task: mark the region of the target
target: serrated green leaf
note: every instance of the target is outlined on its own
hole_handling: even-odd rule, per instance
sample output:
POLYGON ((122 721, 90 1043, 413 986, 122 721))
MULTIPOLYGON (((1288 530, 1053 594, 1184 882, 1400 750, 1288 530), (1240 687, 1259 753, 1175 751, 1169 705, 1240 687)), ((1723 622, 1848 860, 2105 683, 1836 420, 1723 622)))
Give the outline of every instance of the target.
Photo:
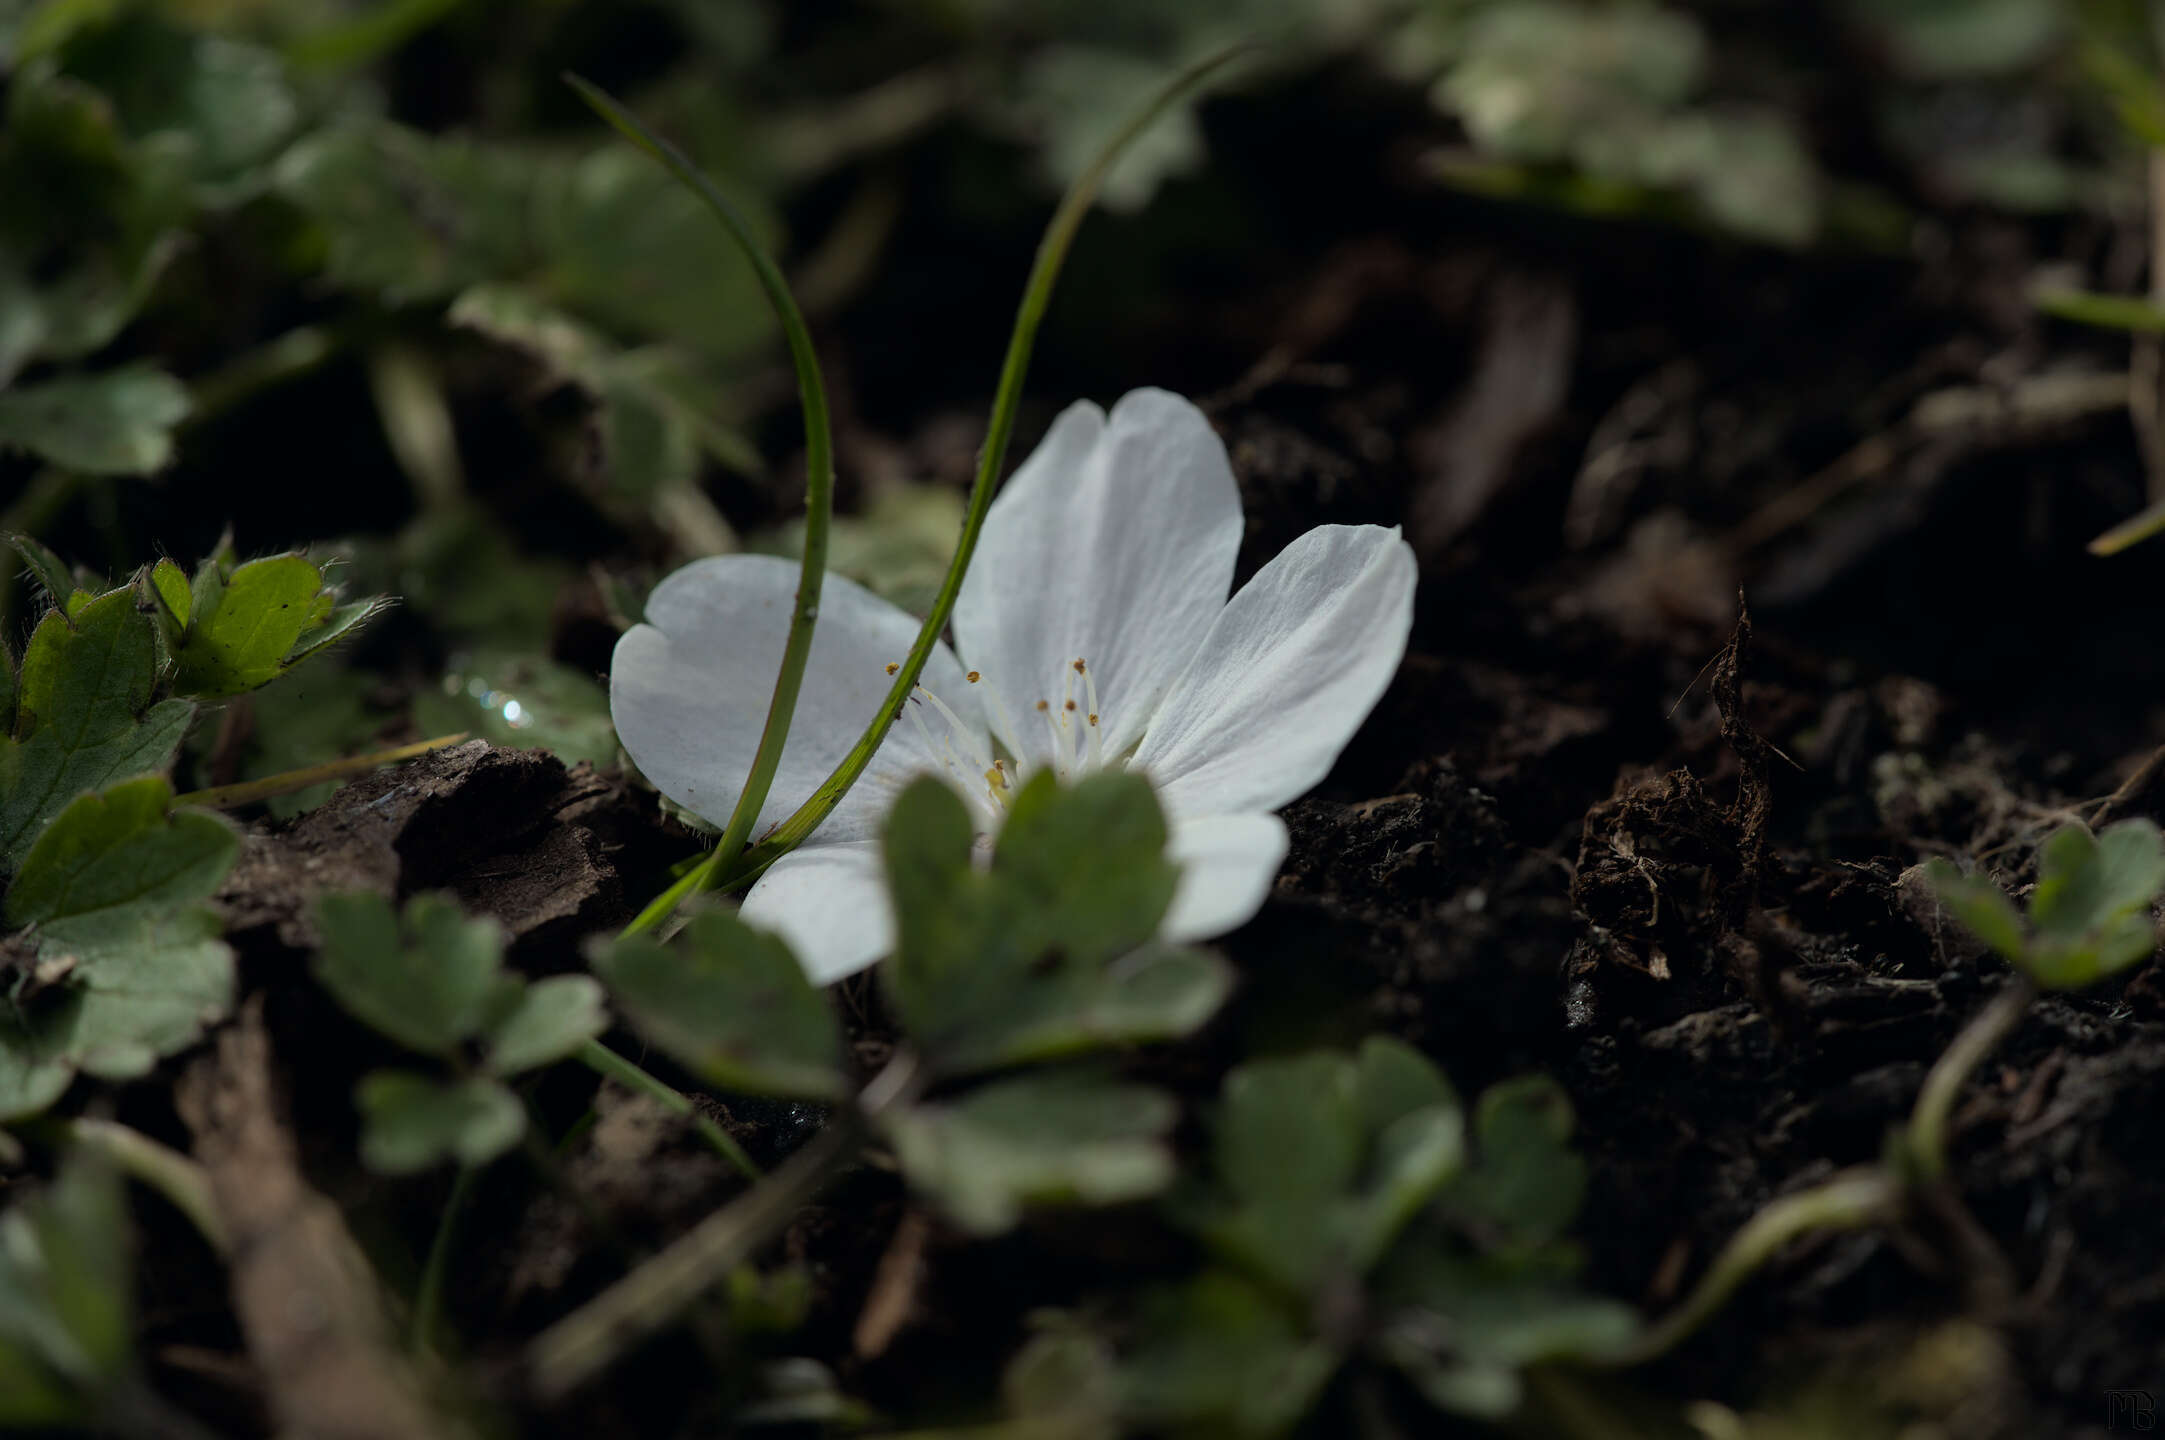
POLYGON ((974 1234, 991 1235, 1011 1229, 1027 1206, 1046 1204, 1112 1205, 1154 1195, 1172 1181, 1175 1166, 1163 1140, 1177 1119, 1177 1106, 1164 1092, 1083 1073, 1037 1072, 981 1086, 958 1101, 915 1105, 889 1113, 882 1122, 903 1172, 914 1186, 935 1198, 953 1223, 974 1234))
POLYGON ((557 975, 527 984, 513 1007, 490 1025, 486 1035, 488 1070, 496 1076, 509 1076, 561 1060, 607 1028, 608 1018, 601 986, 587 976, 557 975))
POLYGON ((667 946, 646 935, 622 937, 593 949, 592 962, 629 1022, 646 1038, 685 1066, 720 1087, 747 1092, 835 1100, 847 1094, 847 1082, 840 1066, 841 1030, 831 1006, 781 939, 746 925, 731 911, 714 907, 694 913, 682 932, 667 946))
POLYGON ((230 1008, 234 978, 231 950, 221 941, 217 915, 202 903, 216 891, 238 855, 238 837, 221 818, 201 812, 168 813, 172 790, 162 777, 146 777, 78 798, 44 829, 7 896, 7 917, 12 925, 36 925, 38 965, 56 972, 54 989, 0 1020, 0 1120, 38 1112, 57 1098, 77 1070, 124 1079, 145 1073, 159 1058, 185 1049, 230 1008))
POLYGON ((517 981, 501 973, 502 930, 491 918, 466 918, 454 898, 439 894, 416 895, 399 916, 386 898, 367 893, 324 896, 318 903, 318 925, 324 940, 313 967, 316 977, 350 1014, 406 1047, 424 1054, 445 1056, 515 1004, 517 981))
POLYGON ((311 628, 305 631, 286 654, 280 666, 281 672, 351 637, 368 623, 390 609, 396 603, 388 596, 373 596, 345 604, 330 604, 331 596, 326 592, 317 597, 311 616, 311 628))
POLYGON ((107 475, 147 475, 164 467, 172 457, 172 428, 188 414, 192 404, 185 386, 151 365, 138 364, 94 375, 57 379, 0 393, 0 449, 22 450, 68 469, 107 475))
POLYGON ((1966 875, 1951 862, 1936 858, 1926 864, 1925 875, 1936 897, 1960 923, 1988 946, 2012 962, 2020 962, 2028 945, 2021 917, 2011 900, 1987 877, 1966 875))
POLYGON ((248 561, 192 599, 190 618, 177 656, 173 687, 176 693, 203 698, 221 698, 261 687, 282 673, 303 633, 322 624, 323 614, 316 604, 323 589, 322 571, 303 556, 291 554, 248 561))
POLYGON ((195 713, 193 705, 178 699, 149 704, 156 678, 156 644, 150 620, 135 608, 133 591, 122 588, 86 602, 72 619, 60 611, 49 611, 33 633, 20 673, 15 736, 0 736, 0 871, 16 868, 47 820, 78 795, 128 775, 164 770, 195 713))
POLYGON ((919 780, 899 796, 886 832, 886 865, 899 921, 896 954, 881 974, 899 1014, 930 1062, 948 1074, 1187 1034, 1212 1014, 1231 987, 1224 964, 1203 952, 1151 943, 1177 882, 1177 868, 1165 858, 1163 819, 1146 779, 1105 773, 1064 789, 1045 771, 1016 793, 987 871, 972 864, 973 828, 959 798, 938 780, 919 780))
POLYGON ((517 1144, 526 1131, 526 1112, 517 1097, 495 1080, 477 1077, 444 1083, 405 1071, 376 1071, 364 1078, 356 1090, 356 1102, 363 1116, 360 1156, 369 1169, 384 1174, 409 1174, 452 1160, 469 1167, 484 1164, 517 1144))

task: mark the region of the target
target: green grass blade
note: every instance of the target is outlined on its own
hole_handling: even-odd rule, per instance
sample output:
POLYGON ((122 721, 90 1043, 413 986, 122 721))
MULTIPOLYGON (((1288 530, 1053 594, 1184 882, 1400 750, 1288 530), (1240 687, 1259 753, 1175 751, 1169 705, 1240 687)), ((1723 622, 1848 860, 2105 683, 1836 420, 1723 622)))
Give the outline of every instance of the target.
POLYGON ((748 863, 768 863, 807 838, 859 778, 907 700, 951 614, 1002 469, 1038 329, 1071 242, 1107 173, 1125 150, 1157 118, 1221 68, 1254 47, 1244 43, 1218 53, 1184 70, 1134 115, 1068 189, 1043 235, 1019 306, 1001 373, 960 539, 936 598, 881 707, 859 741, 811 797, 743 858, 748 863))
MULTIPOLYGON (((613 128, 656 160, 710 207, 753 268, 781 323, 797 379, 804 418, 807 478, 807 511, 799 585, 784 654, 759 745, 738 802, 709 861, 694 871, 693 891, 710 883, 721 866, 741 852, 771 787, 796 706, 810 650, 827 562, 834 482, 833 448, 827 396, 808 329, 781 271, 760 248, 744 215, 683 153, 650 130, 604 91, 578 76, 566 74, 565 81, 613 128)), ((651 905, 632 928, 652 928, 651 905)))

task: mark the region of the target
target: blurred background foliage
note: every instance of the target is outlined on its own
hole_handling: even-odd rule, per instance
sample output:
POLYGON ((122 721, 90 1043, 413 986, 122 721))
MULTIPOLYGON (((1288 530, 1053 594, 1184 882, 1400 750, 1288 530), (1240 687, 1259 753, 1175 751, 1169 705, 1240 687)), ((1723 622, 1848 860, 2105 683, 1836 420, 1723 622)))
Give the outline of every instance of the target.
MULTIPOLYGON (((2144 204, 2143 151, 2165 137, 2156 65, 2160 10, 2139 0, 1856 0, 1820 7, 1761 0, 891 0, 0 0, 6 115, 0 156, 0 529, 40 534, 75 560, 122 573, 164 549, 188 559, 232 527, 243 553, 311 543, 365 587, 403 596, 406 619, 224 737, 198 737, 233 779, 436 728, 474 728, 600 760, 610 751, 600 670, 647 577, 702 552, 791 546, 790 391, 765 305, 696 202, 596 123, 558 78, 576 68, 682 142, 757 219, 813 314, 886 389, 842 396, 844 412, 908 434, 935 418, 915 407, 983 393, 1033 234, 1051 197, 1138 99, 1196 56, 1244 37, 1267 42, 1227 97, 1172 112, 1129 155, 1105 193, 1116 220, 1076 263, 1042 351, 1051 394, 1203 291, 1235 288, 1275 251, 1340 229, 1330 193, 1274 191, 1268 157, 1298 129, 1379 118, 1307 145, 1391 148, 1384 162, 1430 188, 1712 234, 1740 245, 1893 254, 1916 247, 1922 217, 1970 207, 2126 217, 2144 204), (1212 164, 1210 104, 1278 120, 1248 127, 1246 165, 1212 164)), ((906 604, 930 586, 953 534, 954 490, 972 435, 931 454, 848 449, 838 563, 906 604)), ((30 601, 13 578, 0 591, 0 615, 19 630, 30 601)))

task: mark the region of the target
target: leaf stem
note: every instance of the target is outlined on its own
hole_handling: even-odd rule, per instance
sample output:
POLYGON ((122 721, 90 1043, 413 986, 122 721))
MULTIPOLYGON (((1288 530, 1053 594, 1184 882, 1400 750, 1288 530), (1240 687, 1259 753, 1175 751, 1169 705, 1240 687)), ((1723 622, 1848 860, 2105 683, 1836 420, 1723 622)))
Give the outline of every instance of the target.
POLYGON ((1944 1179, 1948 1166, 1949 1121, 1956 1098, 1972 1073, 2021 1021, 2037 994, 2029 978, 2017 975, 1967 1024, 1933 1066, 1920 1089, 1909 1124, 1901 1142, 1901 1152, 1909 1170, 1908 1178, 1927 1185, 1944 1179))
MULTIPOLYGON (((799 582, 784 652, 759 744, 741 793, 716 848, 716 855, 733 858, 742 850, 771 789, 797 703, 813 637, 827 564, 834 481, 832 440, 827 397, 809 331, 779 267, 761 249, 739 209, 676 147, 657 135, 600 88, 569 73, 564 78, 599 115, 707 203, 751 265, 782 326, 798 384, 804 419, 806 455, 806 519, 799 582)), ((704 882, 714 879, 714 869, 704 866, 692 873, 704 882)))
POLYGON ((860 740, 798 810, 765 836, 760 849, 778 855, 801 843, 822 823, 861 775, 907 701, 952 612, 1003 467, 1038 330, 1068 250, 1107 173, 1130 144, 1164 112, 1213 73, 1254 47, 1244 42, 1189 66, 1131 118, 1066 191, 1042 238, 1016 316, 1000 376, 960 539, 935 599, 880 708, 860 740))
POLYGON ((734 1139, 708 1116, 699 1111, 690 1098, 596 1039, 586 1041, 574 1056, 596 1072, 654 1100, 670 1112, 687 1118, 705 1141, 745 1177, 755 1183, 763 1179, 763 1172, 734 1139))
POLYGON ((873 1124, 886 1109, 914 1095, 920 1083, 915 1058, 905 1050, 898 1053, 839 1117, 763 1182, 707 1217, 661 1252, 534 1339, 524 1355, 525 1382, 538 1402, 557 1401, 602 1372, 644 1339, 671 1323, 713 1285, 767 1242, 854 1157, 873 1124))
POLYGON ((124 1124, 91 1117, 80 1117, 51 1123, 46 1129, 64 1143, 98 1155, 120 1171, 160 1194, 189 1220, 215 1252, 222 1256, 228 1253, 229 1239, 212 1192, 208 1175, 196 1161, 124 1124))
POLYGON ((456 745, 468 739, 468 732, 459 732, 403 746, 345 758, 253 780, 185 793, 174 798, 173 805, 231 808, 293 793, 319 783, 341 779, 456 745))
POLYGON ((1690 1295, 1681 1305, 1621 1350, 1602 1358, 1601 1363, 1612 1366, 1636 1365, 1663 1356, 1721 1309, 1744 1282, 1790 1241, 1815 1230, 1860 1228, 1891 1218, 1904 1195, 1902 1182, 1883 1167, 1874 1165, 1844 1171, 1807 1190, 1775 1200, 1762 1209, 1735 1234, 1690 1295))
POLYGON ((443 1295, 456 1224, 480 1172, 478 1167, 463 1164, 458 1170, 433 1237, 415 1297, 411 1333, 412 1347, 422 1355, 435 1355, 436 1337, 443 1307, 443 1295))

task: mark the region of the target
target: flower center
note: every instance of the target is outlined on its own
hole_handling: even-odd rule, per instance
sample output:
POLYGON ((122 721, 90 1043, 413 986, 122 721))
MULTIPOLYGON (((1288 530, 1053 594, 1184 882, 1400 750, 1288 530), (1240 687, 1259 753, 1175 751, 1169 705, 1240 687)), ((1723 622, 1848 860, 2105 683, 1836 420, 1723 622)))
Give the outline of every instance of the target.
MULTIPOLYGON (((989 829, 1003 816, 1019 768, 1018 757, 995 756, 950 706, 920 684, 915 687, 905 709, 925 748, 938 757, 942 769, 972 803, 977 819, 989 829)), ((1060 699, 1041 698, 1034 703, 1047 728, 1052 769, 1064 783, 1108 765, 1103 745, 1098 696, 1086 659, 1078 657, 1064 667, 1060 699)), ((999 733, 1021 736, 998 688, 981 671, 970 670, 965 679, 984 693, 999 733)), ((887 673, 896 674, 900 665, 889 663, 887 673)))

